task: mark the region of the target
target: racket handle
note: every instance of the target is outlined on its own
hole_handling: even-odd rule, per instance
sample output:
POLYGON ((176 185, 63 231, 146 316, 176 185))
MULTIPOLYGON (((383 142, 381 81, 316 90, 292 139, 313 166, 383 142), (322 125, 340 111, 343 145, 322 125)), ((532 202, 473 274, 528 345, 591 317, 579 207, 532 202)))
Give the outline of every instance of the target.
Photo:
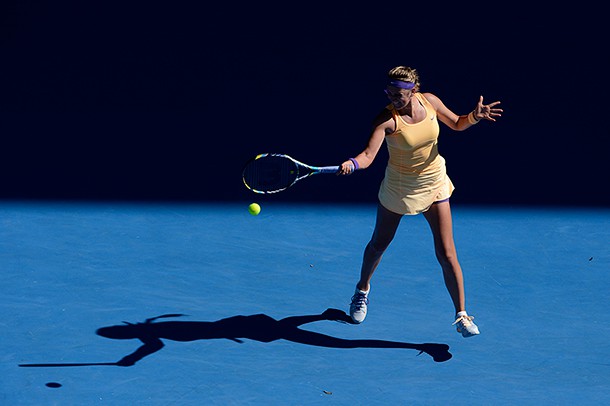
POLYGON ((335 173, 339 171, 340 167, 338 166, 327 166, 323 167, 320 167, 316 170, 320 173, 335 173))

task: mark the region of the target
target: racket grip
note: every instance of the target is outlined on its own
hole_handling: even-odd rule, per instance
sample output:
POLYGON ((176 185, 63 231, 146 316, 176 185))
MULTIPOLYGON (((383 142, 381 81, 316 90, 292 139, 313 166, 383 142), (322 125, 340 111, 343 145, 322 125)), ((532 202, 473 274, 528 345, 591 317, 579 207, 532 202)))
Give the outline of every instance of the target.
POLYGON ((320 167, 318 168, 318 172, 323 173, 335 173, 339 171, 340 167, 338 166, 326 166, 324 167, 320 167))

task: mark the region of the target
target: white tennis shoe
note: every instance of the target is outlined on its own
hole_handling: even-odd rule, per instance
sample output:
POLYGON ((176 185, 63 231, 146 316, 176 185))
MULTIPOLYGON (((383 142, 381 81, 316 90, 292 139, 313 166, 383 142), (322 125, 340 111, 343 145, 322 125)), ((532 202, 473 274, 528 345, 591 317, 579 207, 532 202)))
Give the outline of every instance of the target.
POLYGON ((473 323, 474 316, 462 315, 456 319, 453 325, 456 325, 457 332, 462 334, 462 336, 466 338, 474 336, 480 334, 478 327, 473 323))
POLYGON ((369 302, 368 295, 369 292, 365 292, 357 289, 351 299, 350 310, 350 316, 355 323, 359 324, 363 322, 367 314, 367 307, 369 302))

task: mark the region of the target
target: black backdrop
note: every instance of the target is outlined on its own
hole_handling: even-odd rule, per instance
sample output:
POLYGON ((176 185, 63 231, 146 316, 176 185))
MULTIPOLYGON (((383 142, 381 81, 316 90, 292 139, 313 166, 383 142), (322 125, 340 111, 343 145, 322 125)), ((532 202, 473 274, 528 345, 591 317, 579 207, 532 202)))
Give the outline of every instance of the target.
POLYGON ((371 169, 349 177, 318 177, 274 196, 254 196, 241 184, 240 171, 245 160, 261 152, 284 152, 313 165, 335 165, 358 153, 367 142, 372 118, 387 102, 383 93, 386 70, 401 63, 418 68, 423 90, 435 93, 458 115, 470 111, 482 93, 486 101, 501 100, 505 113, 498 123, 482 123, 461 134, 441 126, 440 150, 447 160, 448 171, 457 188, 453 200, 463 203, 490 204, 610 205, 607 162, 609 140, 604 101, 608 90, 603 14, 583 3, 576 10, 556 8, 535 9, 520 4, 415 5, 405 2, 358 6, 348 3, 318 4, 220 3, 153 1, 47 2, 31 1, 3 2, 1 13, 0 129, 2 136, 0 190, 1 199, 66 199, 117 200, 374 202, 384 168, 385 146, 371 169))

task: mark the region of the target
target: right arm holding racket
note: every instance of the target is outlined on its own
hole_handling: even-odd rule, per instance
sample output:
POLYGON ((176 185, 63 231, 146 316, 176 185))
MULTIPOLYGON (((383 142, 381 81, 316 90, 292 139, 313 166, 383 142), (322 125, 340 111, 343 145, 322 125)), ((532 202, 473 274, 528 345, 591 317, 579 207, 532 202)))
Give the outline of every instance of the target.
POLYGON ((352 174, 355 170, 367 168, 374 160, 389 128, 388 120, 387 116, 382 118, 383 112, 376 121, 381 123, 376 126, 372 132, 366 148, 354 158, 348 159, 339 166, 328 166, 322 167, 309 165, 299 161, 285 154, 273 153, 263 153, 256 156, 247 162, 242 171, 242 180, 246 187, 256 193, 265 194, 277 193, 287 189, 299 181, 316 174, 328 174, 347 175, 352 174))
POLYGON ((338 172, 341 175, 350 175, 356 170, 366 169, 372 164, 385 138, 386 133, 393 131, 391 116, 388 115, 388 110, 384 109, 375 120, 373 129, 366 147, 363 151, 353 158, 350 158, 342 163, 338 172))

